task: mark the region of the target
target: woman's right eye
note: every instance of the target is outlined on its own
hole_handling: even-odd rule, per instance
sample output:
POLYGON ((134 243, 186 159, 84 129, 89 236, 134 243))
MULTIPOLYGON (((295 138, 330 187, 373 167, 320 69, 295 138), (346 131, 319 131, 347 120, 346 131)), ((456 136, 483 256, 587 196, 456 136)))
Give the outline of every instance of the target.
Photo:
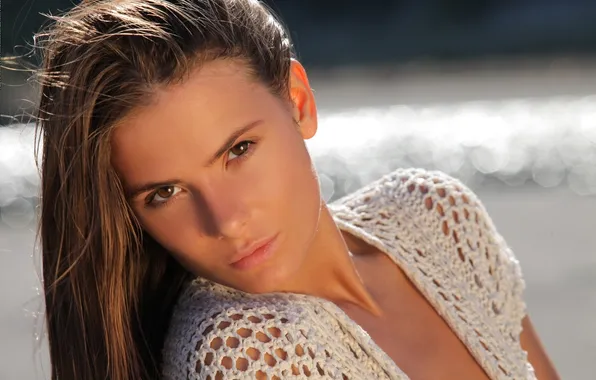
POLYGON ((157 206, 165 204, 166 202, 181 191, 180 187, 176 186, 163 186, 155 191, 148 197, 147 204, 151 206, 157 206))

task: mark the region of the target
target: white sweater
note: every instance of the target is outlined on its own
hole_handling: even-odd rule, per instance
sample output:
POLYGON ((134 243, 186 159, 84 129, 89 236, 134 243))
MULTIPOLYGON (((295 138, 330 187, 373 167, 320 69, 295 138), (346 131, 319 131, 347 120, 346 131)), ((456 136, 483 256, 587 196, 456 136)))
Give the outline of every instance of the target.
MULTIPOLYGON (((518 262, 497 231, 478 198, 461 182, 442 173, 413 169, 400 169, 329 205, 338 227, 357 236, 389 255, 448 324, 491 378, 515 380, 535 379, 534 372, 520 343, 521 321, 525 314, 525 304, 522 298, 524 284, 518 262)), ((372 339, 365 331, 332 302, 313 296, 287 293, 249 294, 197 277, 182 293, 173 314, 163 350, 163 378, 168 379, 321 379, 409 379, 406 375, 372 339)))

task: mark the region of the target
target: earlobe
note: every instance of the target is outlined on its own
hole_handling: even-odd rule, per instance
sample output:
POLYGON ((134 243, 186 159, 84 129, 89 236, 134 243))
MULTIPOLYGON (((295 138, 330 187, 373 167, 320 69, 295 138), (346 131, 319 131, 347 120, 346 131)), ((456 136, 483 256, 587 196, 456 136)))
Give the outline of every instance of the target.
POLYGON ((297 60, 292 59, 291 65, 290 82, 290 97, 293 104, 293 115, 294 119, 298 125, 303 138, 306 139, 312 138, 315 134, 317 129, 317 110, 313 92, 309 84, 305 69, 297 60))

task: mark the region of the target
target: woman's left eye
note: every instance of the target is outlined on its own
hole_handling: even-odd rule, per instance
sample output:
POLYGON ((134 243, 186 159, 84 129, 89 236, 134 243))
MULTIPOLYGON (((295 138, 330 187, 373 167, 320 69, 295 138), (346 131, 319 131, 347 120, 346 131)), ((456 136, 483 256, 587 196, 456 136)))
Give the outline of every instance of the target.
POLYGON ((253 146, 254 142, 247 140, 240 142, 231 148, 228 152, 229 153, 228 157, 228 161, 231 161, 243 156, 245 156, 252 148, 252 144, 253 146))

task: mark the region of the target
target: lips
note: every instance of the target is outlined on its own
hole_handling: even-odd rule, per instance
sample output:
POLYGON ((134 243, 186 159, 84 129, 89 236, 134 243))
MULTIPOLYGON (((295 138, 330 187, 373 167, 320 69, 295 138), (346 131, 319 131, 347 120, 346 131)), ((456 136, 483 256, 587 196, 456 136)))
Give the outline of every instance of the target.
POLYGON ((238 251, 229 264, 238 269, 246 269, 259 263, 265 259, 270 255, 278 235, 275 235, 255 242, 245 248, 238 251))

